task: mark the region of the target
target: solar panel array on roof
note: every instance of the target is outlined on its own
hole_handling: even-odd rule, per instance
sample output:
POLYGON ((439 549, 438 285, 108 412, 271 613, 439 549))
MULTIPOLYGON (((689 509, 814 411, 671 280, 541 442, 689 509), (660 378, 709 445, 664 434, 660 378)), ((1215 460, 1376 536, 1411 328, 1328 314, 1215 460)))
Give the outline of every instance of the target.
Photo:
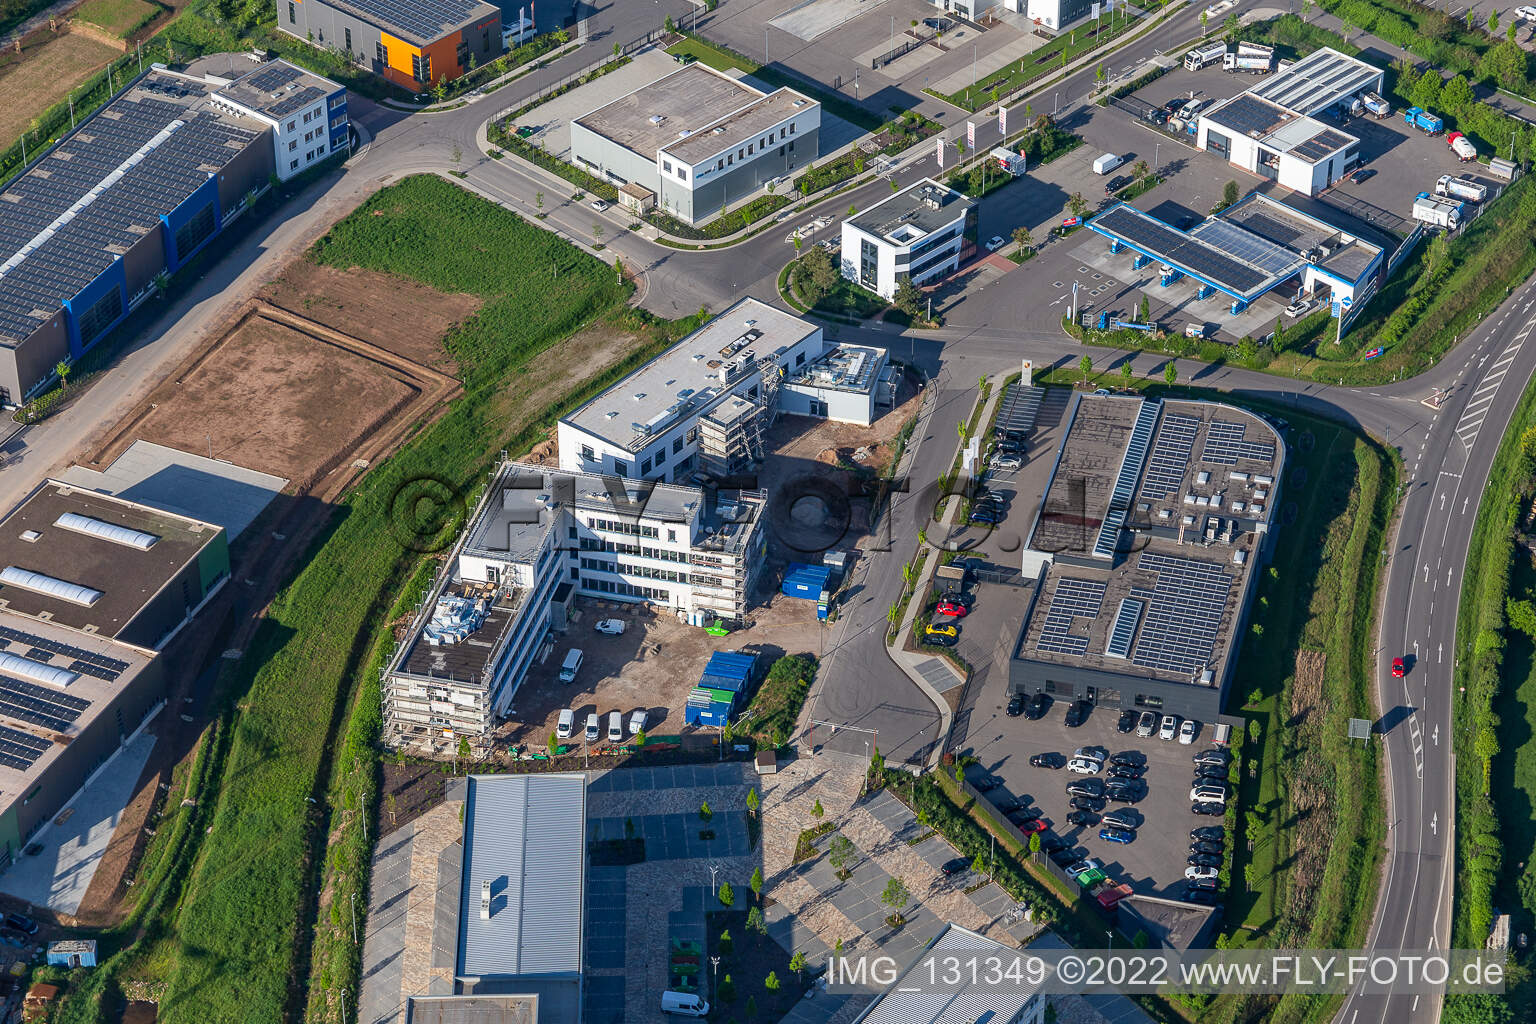
POLYGON ((1128 597, 1121 600, 1106 646, 1105 655, 1109 657, 1124 659, 1128 657, 1133 638, 1146 605, 1143 600, 1128 597))
POLYGON ((1087 653, 1088 636, 1070 633, 1076 618, 1095 619, 1100 613, 1107 586, 1105 582, 1063 576, 1057 581, 1036 646, 1037 650, 1076 655, 1087 653))
POLYGON ((1305 57, 1289 68, 1270 77, 1250 91, 1254 95, 1307 115, 1314 114, 1373 86, 1383 72, 1369 64, 1329 48, 1322 48, 1305 57))
POLYGON ((1260 292, 1273 282, 1273 275, 1245 263, 1203 240, 1196 234, 1185 234, 1126 204, 1118 204, 1090 222, 1092 226, 1120 238, 1167 264, 1206 280, 1232 294, 1248 297, 1260 292))
POLYGON ((0 764, 21 771, 27 771, 43 753, 47 752, 51 745, 50 741, 16 729, 0 726, 0 764))
POLYGON ((1142 667, 1192 675, 1208 665, 1218 637, 1223 610, 1229 597, 1233 578, 1221 565, 1201 560, 1143 551, 1139 557, 1139 569, 1157 574, 1153 588, 1133 588, 1130 595, 1147 602, 1143 623, 1135 644, 1133 662, 1142 667))
POLYGON ((1271 278, 1284 277, 1300 268, 1305 262, 1297 252, 1280 245, 1231 221, 1218 217, 1202 222, 1190 231, 1191 235, 1251 267, 1256 268, 1271 278))
POLYGON ((1258 138, 1269 135, 1282 125, 1296 117, 1291 112, 1257 98, 1244 92, 1202 116, 1220 126, 1250 138, 1258 138))
POLYGON ((0 714, 59 732, 66 732, 91 703, 87 700, 0 674, 0 714))
POLYGON ((1142 496, 1148 498, 1163 498, 1178 489, 1189 461, 1200 422, 1199 418, 1186 415, 1169 413, 1162 418, 1148 464, 1141 491, 1142 496))
POLYGON ((1246 423, 1212 420, 1201 455, 1202 461, 1225 465, 1234 465, 1241 460, 1272 462, 1275 456, 1275 445, 1271 442, 1258 442, 1246 440, 1246 423))
POLYGON ((72 658, 71 670, 107 681, 114 681, 131 666, 127 662, 78 647, 63 643, 5 626, 0 626, 0 649, 4 649, 12 643, 24 643, 36 648, 72 658))
POLYGON ((1315 163, 1342 149, 1354 140, 1350 137, 1330 129, 1322 132, 1291 150, 1292 154, 1311 163, 1315 163))
POLYGON ((204 94, 179 81, 151 74, 84 123, 76 133, 0 192, 0 263, 14 260, 28 245, 37 245, 0 278, 0 340, 22 341, 61 309, 63 300, 74 297, 194 191, 261 135, 260 131, 220 119, 209 109, 186 101, 204 94), (124 165, 161 132, 176 125, 167 138, 124 170, 124 165), (39 243, 39 235, 87 197, 91 201, 39 243))
POLYGON ((1161 404, 1156 399, 1144 399, 1139 406, 1110 498, 1107 512, 1101 524, 1093 550, 1095 557, 1112 558, 1117 547, 1120 533, 1124 526, 1128 509, 1144 466, 1161 404))
POLYGON ((352 11, 367 21, 415 37, 416 42, 430 42, 440 37, 446 29, 458 25, 474 16, 480 5, 476 0, 325 0, 332 6, 345 11, 352 11))

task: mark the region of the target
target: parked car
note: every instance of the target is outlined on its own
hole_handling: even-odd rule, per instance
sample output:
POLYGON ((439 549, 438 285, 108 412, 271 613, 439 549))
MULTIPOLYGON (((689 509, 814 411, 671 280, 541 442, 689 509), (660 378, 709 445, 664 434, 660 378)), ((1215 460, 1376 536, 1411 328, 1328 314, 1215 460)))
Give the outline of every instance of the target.
POLYGON ((1190 851, 1191 855, 1201 855, 1220 856, 1224 850, 1222 843, 1203 841, 1191 844, 1190 851))
POLYGON ((1058 770, 1065 765, 1066 760, 1062 755, 1053 752, 1032 755, 1029 762, 1031 766, 1054 770, 1058 770))
POLYGON ((1005 712, 1008 717, 1020 717, 1024 712, 1026 700, 1023 694, 1019 693, 1015 693, 1010 698, 1006 707, 1005 712))
POLYGON ((1214 880, 1220 875, 1216 868, 1201 866, 1191 866, 1186 869, 1185 875, 1186 879, 1195 880, 1200 880, 1207 879, 1214 880))
POLYGON ((963 857, 957 857, 943 863, 941 870, 946 875, 953 875, 961 873, 969 869, 971 861, 963 857))
POLYGON ((1138 827, 1141 819, 1138 813, 1127 808, 1121 808, 1104 815, 1102 819, 1103 824, 1125 829, 1134 829, 1138 827))
POLYGON ((1128 780, 1139 780, 1145 772, 1141 766, 1129 765, 1113 765, 1107 773, 1110 778, 1128 780))
POLYGON ((1065 725, 1069 728, 1075 728, 1081 726, 1088 716, 1088 706, 1086 701, 1073 701, 1068 707, 1065 717, 1065 725))
POLYGON ((574 730, 574 709, 566 708, 560 712, 557 720, 556 737, 561 740, 570 738, 574 730))
POLYGON ((1196 802, 1204 801, 1217 802, 1224 802, 1229 796, 1226 785, 1204 780, 1190 789, 1190 800, 1196 802))
POLYGON ((1403 678, 1405 674, 1404 658, 1400 657, 1396 657, 1392 659, 1391 668, 1391 675, 1395 678, 1403 678))
POLYGON ((1145 767, 1145 755, 1138 751, 1125 751, 1115 754, 1109 758, 1109 763, 1114 766, 1121 767, 1145 767))
POLYGON ((967 614, 968 610, 965 606, 957 602, 945 600, 940 600, 935 608, 938 614, 945 615, 958 618, 963 617, 967 614))
POLYGON ((1191 888, 1186 892, 1185 901, 1203 905, 1214 905, 1220 897, 1213 889, 1191 888))
POLYGON ((958 645, 958 637, 953 635, 936 634, 925 636, 923 642, 931 646, 944 647, 954 647, 958 645))
POLYGON ((1028 822, 1040 820, 1041 816, 1041 812, 1035 808, 1024 807, 1007 815, 1008 820, 1017 825, 1021 825, 1028 822))
POLYGON ((1219 877, 1217 878, 1205 878, 1190 880, 1186 882, 1186 891, 1195 891, 1218 892, 1220 887, 1219 877))
POLYGON ((1523 5, 1516 8, 1514 13, 1517 18, 1524 21, 1536 21, 1536 6, 1527 5, 1523 5))
POLYGON ((925 632, 928 637, 943 636, 953 638, 957 638, 958 634, 957 628, 953 625, 941 623, 930 623, 925 628, 925 632))
POLYGON ((1106 798, 1119 803, 1136 804, 1146 797, 1147 789, 1143 786, 1122 786, 1106 787, 1105 794, 1106 798))
POLYGON ((1100 829, 1099 836, 1103 841, 1119 844, 1128 844, 1133 842, 1136 836, 1135 832, 1127 829, 1115 827, 1106 827, 1100 829))
POLYGON ((1191 804, 1191 812, 1198 815, 1204 815, 1217 816, 1225 814, 1225 804, 1209 802, 1195 802, 1191 804))
POLYGON ((1131 183, 1131 178, 1128 176, 1117 176, 1110 179, 1105 186, 1105 195, 1110 196, 1121 190, 1131 183))
POLYGON ((594 629, 601 634, 609 636, 618 636, 623 634, 625 630, 625 624, 623 620, 617 619, 604 619, 595 624, 594 629))
POLYGON ((1070 824, 1081 827, 1090 827, 1098 824, 1099 819, 1098 815, 1085 811, 1073 811, 1067 815, 1067 820, 1070 824))
POLYGON ((1203 826, 1192 829, 1190 834, 1191 840, 1196 842, 1207 841, 1224 841, 1224 828, 1217 826, 1203 826))
POLYGON ((628 721, 628 733, 633 736, 644 730, 647 722, 647 713, 644 709, 640 709, 633 712, 628 721))
POLYGON ((973 787, 980 792, 987 792, 1002 785, 1002 780, 994 776, 983 774, 969 779, 973 787))
POLYGON ((999 811, 1005 815, 1020 810, 1024 805, 1017 797, 1005 794, 999 797, 993 798, 991 802, 999 811))
POLYGON ((1357 184, 1364 182, 1376 174, 1376 170, 1369 168, 1358 168, 1349 174, 1348 179, 1351 182, 1357 184))
POLYGON ((598 713, 591 713, 587 716, 584 734, 586 741, 590 742, 594 742, 598 740, 600 735, 600 721, 598 713))
POLYGON ((1302 316, 1313 308, 1313 300, 1304 298, 1298 298, 1285 308, 1285 315, 1293 318, 1302 316))
POLYGON ((1200 867, 1219 868, 1222 863, 1222 858, 1214 855, 1198 854, 1192 854, 1188 859, 1189 864, 1200 867))
POLYGON ((1147 738, 1151 736, 1156 728, 1157 721, 1157 717, 1152 711, 1143 711, 1140 716, 1136 730, 1136 736, 1143 738, 1147 738))
POLYGON ((1104 795, 1104 785, 1101 780, 1094 778, 1084 778, 1071 781, 1065 785, 1065 792, 1071 796, 1081 796, 1100 797, 1104 795))
MULTIPOLYGON (((1050 859, 1058 866, 1064 868, 1080 859, 1080 855, 1077 846, 1070 844, 1049 854, 1050 859)), ((1090 814, 1083 817, 1092 817, 1090 814)), ((1073 815, 1068 815, 1070 820, 1073 815)), ((1073 824, 1082 824, 1077 822, 1073 824)))
POLYGON ((1070 801, 1070 806, 1076 811, 1102 812, 1106 805, 1106 800, 1102 797, 1077 796, 1070 801))
POLYGON ((9 913, 5 915, 4 922, 5 927, 10 928, 28 935, 35 935, 39 930, 39 924, 30 917, 17 913, 9 913))
POLYGON ((1072 843, 1064 838, 1057 836, 1051 836, 1042 838, 1041 849, 1049 855, 1064 850, 1068 850, 1072 848, 1072 843))
POLYGON ((1098 762, 1102 762, 1106 760, 1108 752, 1104 747, 1095 745, 1086 745, 1076 749, 1073 754, 1073 757, 1080 758, 1084 758, 1098 762))
POLYGON ((986 242, 986 247, 989 252, 995 252, 1006 244, 1005 239, 1001 236, 994 236, 986 242))
POLYGON ((1049 695, 1042 693, 1037 693, 1031 698, 1025 713, 1026 720, 1038 720, 1044 717, 1053 703, 1053 698, 1049 695))
POLYGON ((1212 764, 1201 764, 1196 766, 1195 773, 1196 780, 1205 779, 1225 780, 1228 775, 1228 768, 1212 764))
POLYGON ((1189 745, 1193 743, 1198 730, 1198 723, 1193 720, 1185 720, 1181 725, 1178 736, 1178 742, 1182 745, 1189 745))
POLYGON ((1075 774, 1086 775, 1096 775, 1101 769, 1101 763, 1085 758, 1073 758, 1067 765, 1067 770, 1075 774))
POLYGON ((1102 869, 1102 864, 1094 858, 1085 858, 1069 866, 1067 870, 1071 874, 1075 876, 1079 876, 1092 871, 1097 871, 1102 869))
POLYGON ((968 514, 968 523, 992 526, 1000 524, 1004 517, 1003 511, 992 506, 972 507, 968 514))
POLYGON ((1035 818, 1027 819, 1017 823, 1019 828, 1026 836, 1036 832, 1043 833, 1049 826, 1048 822, 1041 818, 1035 818))
POLYGON ((1171 715, 1164 715, 1161 720, 1158 734, 1160 739, 1166 741, 1174 739, 1177 733, 1179 721, 1177 716, 1171 715))
POLYGON ((1225 768, 1231 760, 1231 755, 1225 750, 1218 748, 1211 748, 1195 754, 1192 760, 1197 764, 1214 764, 1225 768))
POLYGON ((1134 710, 1127 709, 1121 712, 1117 724, 1117 731, 1122 734, 1126 734, 1132 732, 1135 727, 1138 716, 1134 710))
POLYGON ((1000 470, 1016 470, 1022 467, 1022 459, 1016 455, 1001 453, 993 456, 990 462, 992 468, 1000 470))

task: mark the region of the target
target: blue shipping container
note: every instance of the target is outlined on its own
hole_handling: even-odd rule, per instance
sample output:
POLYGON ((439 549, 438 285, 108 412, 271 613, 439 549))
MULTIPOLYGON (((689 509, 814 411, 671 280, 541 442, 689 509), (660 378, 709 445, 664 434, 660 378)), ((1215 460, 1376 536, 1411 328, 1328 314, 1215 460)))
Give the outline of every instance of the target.
POLYGON ((722 727, 727 724, 731 708, 729 704, 712 703, 707 705, 700 706, 691 704, 685 705, 685 723, 691 725, 700 725, 722 727))
POLYGON ((782 593, 788 596, 815 600, 826 587, 831 576, 831 568, 826 566, 812 566, 796 563, 787 568, 782 587, 782 593))
POLYGON ((735 652, 716 651, 712 653, 703 673, 706 675, 740 679, 744 681, 750 678, 756 662, 756 656, 735 652))

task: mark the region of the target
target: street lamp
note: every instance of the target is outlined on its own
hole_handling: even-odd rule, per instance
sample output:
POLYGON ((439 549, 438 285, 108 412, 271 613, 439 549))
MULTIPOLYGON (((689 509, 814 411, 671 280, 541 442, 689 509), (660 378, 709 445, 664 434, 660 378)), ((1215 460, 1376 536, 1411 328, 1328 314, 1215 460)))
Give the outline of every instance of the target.
POLYGON ((1112 929, 1106 929, 1106 935, 1108 946, 1107 948, 1112 951, 1113 948, 1112 929))
POLYGON ((712 992, 717 991, 718 981, 718 966, 721 960, 721 956, 716 955, 709 957, 712 967, 712 992))
POLYGON ((717 872, 721 869, 717 863, 713 863, 708 866, 711 873, 712 887, 712 895, 717 897, 718 893, 716 885, 717 872))

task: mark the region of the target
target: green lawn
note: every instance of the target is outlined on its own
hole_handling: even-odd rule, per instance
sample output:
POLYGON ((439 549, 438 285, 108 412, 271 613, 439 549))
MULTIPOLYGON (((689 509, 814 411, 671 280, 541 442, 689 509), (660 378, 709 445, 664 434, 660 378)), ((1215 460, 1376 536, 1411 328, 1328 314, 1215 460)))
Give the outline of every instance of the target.
MULTIPOLYGON (((299 574, 278 596, 242 659, 227 669, 224 681, 240 699, 216 810, 176 925, 178 949, 159 1009, 163 1023, 282 1019, 293 1002, 293 981, 308 974, 297 953, 312 940, 312 859, 326 847, 321 825, 334 830, 350 820, 339 808, 327 823, 309 797, 322 794, 349 696, 374 646, 375 631, 401 583, 417 568, 421 555, 401 541, 402 515, 415 516, 395 500, 413 480, 431 479, 442 493, 460 492, 422 540, 449 538, 495 451, 526 438, 529 425, 498 418, 498 397, 520 368, 558 339, 616 308, 628 293, 609 267, 510 213, 435 177, 414 177, 379 192, 314 245, 309 257, 322 264, 391 272, 444 290, 470 292, 486 300, 478 314, 449 333, 445 343, 465 372, 465 394, 400 452, 375 466, 343 503, 299 574)), ((352 874, 332 881, 357 889, 366 871, 366 844, 340 851, 353 862, 337 866, 352 874)), ((376 688, 359 730, 378 723, 376 688)), ((370 761, 342 765, 361 776, 375 772, 370 761)), ((347 756, 368 756, 367 736, 360 752, 353 734, 347 756)))
POLYGON ((668 48, 666 52, 676 55, 688 55, 716 70, 725 71, 738 70, 750 74, 756 72, 760 65, 738 54, 723 48, 714 46, 697 37, 684 37, 680 42, 668 48))
POLYGON ((89 0, 74 11, 74 17, 99 27, 113 35, 124 38, 153 19, 162 9, 146 0, 89 0))

